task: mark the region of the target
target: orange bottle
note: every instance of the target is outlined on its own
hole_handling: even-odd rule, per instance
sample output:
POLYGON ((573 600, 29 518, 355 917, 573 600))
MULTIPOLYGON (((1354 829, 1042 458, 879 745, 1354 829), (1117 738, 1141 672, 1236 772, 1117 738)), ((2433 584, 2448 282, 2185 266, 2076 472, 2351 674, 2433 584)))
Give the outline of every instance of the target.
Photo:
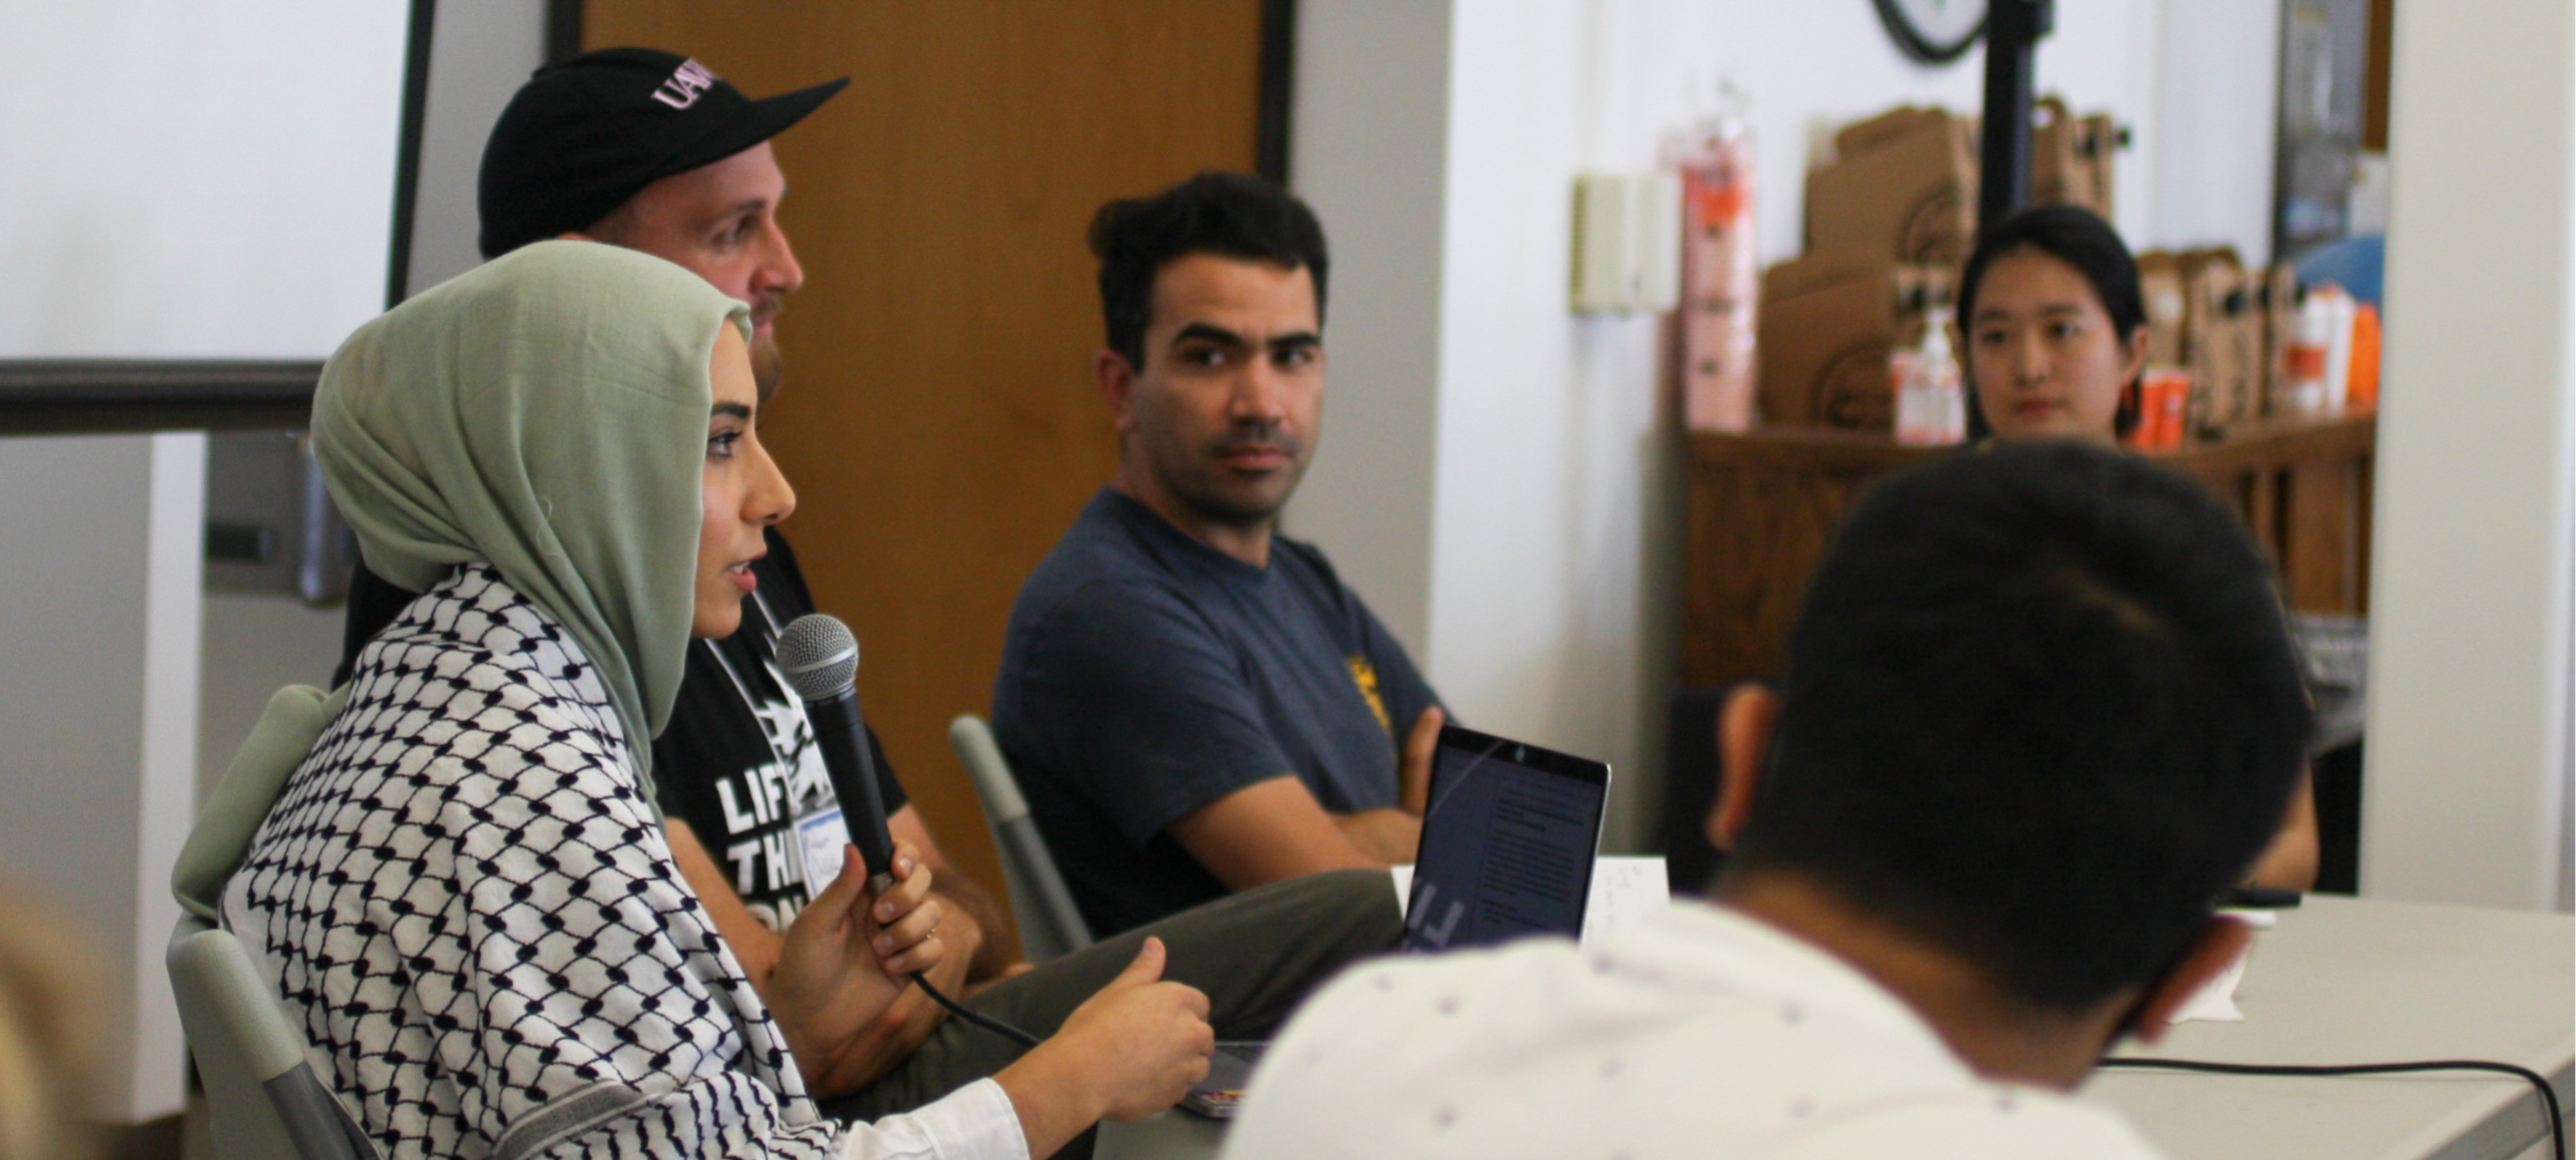
POLYGON ((2348 412, 2366 412, 2374 410, 2378 400, 2381 372, 2381 321, 2378 308, 2373 304, 2362 303, 2357 305, 2354 315, 2346 408, 2348 412))

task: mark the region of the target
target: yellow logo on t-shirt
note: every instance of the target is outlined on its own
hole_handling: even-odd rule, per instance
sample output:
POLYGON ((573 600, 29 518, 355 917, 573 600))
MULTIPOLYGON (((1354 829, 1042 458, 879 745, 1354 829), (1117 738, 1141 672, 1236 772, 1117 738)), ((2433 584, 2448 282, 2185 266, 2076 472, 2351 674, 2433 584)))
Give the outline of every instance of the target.
POLYGON ((1380 695, 1378 674, 1364 655, 1353 655, 1347 658, 1347 663, 1356 686, 1380 724, 1392 734, 1391 720, 1380 695))

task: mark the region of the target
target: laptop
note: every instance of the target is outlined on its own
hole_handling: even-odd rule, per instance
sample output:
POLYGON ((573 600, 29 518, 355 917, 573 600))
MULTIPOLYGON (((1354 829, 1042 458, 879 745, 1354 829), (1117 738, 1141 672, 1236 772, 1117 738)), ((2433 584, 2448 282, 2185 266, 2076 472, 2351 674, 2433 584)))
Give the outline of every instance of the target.
MULTIPOLYGON (((1399 951, 1419 954, 1491 946, 1533 935, 1580 937, 1605 815, 1611 768, 1605 764, 1451 725, 1443 727, 1434 759, 1399 951)), ((1229 1118, 1239 1105, 1267 1043, 1232 1041, 1217 1043, 1207 1078, 1193 1087, 1181 1106, 1211 1117, 1229 1118)))

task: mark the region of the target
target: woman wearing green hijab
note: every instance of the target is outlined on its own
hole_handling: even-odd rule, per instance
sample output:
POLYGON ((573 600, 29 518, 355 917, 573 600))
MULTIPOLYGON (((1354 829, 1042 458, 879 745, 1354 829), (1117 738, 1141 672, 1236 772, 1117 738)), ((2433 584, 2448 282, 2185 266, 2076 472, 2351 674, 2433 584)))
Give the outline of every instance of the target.
POLYGON ((349 685, 320 706, 281 696, 217 796, 235 818, 263 817, 233 873, 219 825, 201 823, 179 875, 182 889, 221 880, 221 916, 277 984, 363 1128, 388 1156, 1019 1156, 1051 1153, 1101 1116, 1133 1117, 1170 1105, 1206 1067, 1205 998, 1160 976, 1158 944, 1013 1066, 910 1114, 849 1126, 818 1119, 803 1074, 831 1066, 825 1050, 885 1010, 909 972, 938 958, 925 870, 910 871, 890 927, 873 924, 857 854, 813 905, 837 917, 792 936, 765 1006, 674 865, 650 803, 649 740, 668 718, 690 639, 733 632, 764 528, 792 511, 794 495, 758 443, 742 306, 662 259, 589 242, 551 242, 525 248, 419 297, 359 330, 330 361, 315 402, 315 449, 372 570, 423 595, 363 651, 349 685), (881 961, 869 944, 881 932, 899 949, 881 961))

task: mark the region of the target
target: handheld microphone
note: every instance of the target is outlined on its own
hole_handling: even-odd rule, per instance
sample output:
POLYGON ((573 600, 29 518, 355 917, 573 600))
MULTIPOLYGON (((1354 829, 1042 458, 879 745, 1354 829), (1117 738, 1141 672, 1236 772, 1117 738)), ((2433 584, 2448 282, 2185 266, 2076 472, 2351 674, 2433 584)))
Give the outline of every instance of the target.
MULTIPOLYGON (((855 688, 860 646, 846 624, 827 614, 811 613, 793 620, 779 633, 775 651, 779 669, 805 706, 851 840, 870 869, 870 895, 880 895, 892 887, 892 839, 855 688)), ((1009 1024, 964 1007, 931 984, 920 970, 910 976, 923 992, 959 1018, 1029 1048, 1037 1046, 1039 1039, 1009 1024)))
POLYGON ((891 886, 892 841, 855 688, 860 646, 846 624, 826 614, 812 613, 788 623, 775 644, 780 671, 805 704, 829 778, 842 805, 845 824, 869 870, 871 893, 880 893, 891 886))

